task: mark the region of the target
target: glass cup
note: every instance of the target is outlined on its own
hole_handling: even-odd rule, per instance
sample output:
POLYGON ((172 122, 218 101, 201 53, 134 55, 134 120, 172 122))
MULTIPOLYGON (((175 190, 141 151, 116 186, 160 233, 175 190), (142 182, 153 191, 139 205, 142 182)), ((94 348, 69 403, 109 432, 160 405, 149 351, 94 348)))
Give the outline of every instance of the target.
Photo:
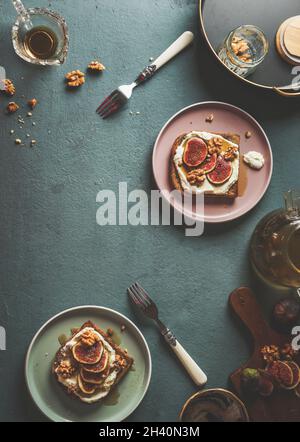
POLYGON ((231 70, 242 77, 247 77, 260 65, 268 54, 269 46, 268 40, 263 32, 255 26, 249 25, 243 25, 232 31, 229 34, 221 45, 218 50, 218 55, 221 61, 231 70))
POLYGON ((41 8, 29 8, 27 11, 30 18, 31 29, 28 29, 28 24, 24 20, 22 16, 18 16, 16 21, 12 29, 12 39, 15 52, 24 60, 35 65, 50 66, 63 64, 67 56, 69 45, 69 39, 68 28, 64 18, 57 13, 47 9, 41 8), (39 44, 42 49, 43 39, 45 44, 50 45, 51 53, 49 56, 40 49, 40 53, 37 45, 37 51, 33 51, 29 43, 34 37, 40 40, 35 42, 36 45, 39 44), (36 36, 33 32, 37 29, 36 36))

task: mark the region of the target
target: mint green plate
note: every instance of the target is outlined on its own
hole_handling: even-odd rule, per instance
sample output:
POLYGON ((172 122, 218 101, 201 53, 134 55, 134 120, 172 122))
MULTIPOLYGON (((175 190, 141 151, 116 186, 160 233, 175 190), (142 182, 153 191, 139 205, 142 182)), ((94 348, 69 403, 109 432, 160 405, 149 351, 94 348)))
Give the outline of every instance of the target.
POLYGON ((28 388, 33 400, 44 415, 53 421, 60 422, 70 421, 75 422, 120 422, 129 416, 138 406, 144 397, 150 382, 152 367, 150 351, 144 337, 137 327, 127 318, 121 314, 108 308, 93 306, 80 306, 62 312, 52 318, 43 325, 32 340, 27 353, 25 367, 25 375, 28 388), (121 347, 126 348, 135 361, 134 366, 116 387, 117 392, 112 391, 110 399, 91 405, 85 404, 69 396, 57 382, 51 372, 52 363, 56 353, 60 346, 58 339, 63 334, 70 336, 70 329, 81 326, 86 320, 91 320, 101 328, 105 330, 110 327, 116 332, 121 340, 121 347), (121 325, 126 325, 124 333, 119 332, 121 325))

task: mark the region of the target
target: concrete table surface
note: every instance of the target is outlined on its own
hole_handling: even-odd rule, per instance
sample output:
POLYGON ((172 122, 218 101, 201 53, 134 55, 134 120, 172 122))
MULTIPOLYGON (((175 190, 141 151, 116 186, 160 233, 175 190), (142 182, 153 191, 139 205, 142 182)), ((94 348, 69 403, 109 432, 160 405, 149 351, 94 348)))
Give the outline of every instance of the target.
POLYGON ((157 300, 163 317, 191 354, 199 361, 209 377, 209 387, 224 387, 231 372, 248 358, 249 349, 242 331, 234 322, 227 307, 228 294, 239 285, 253 285, 247 254, 248 241, 256 224, 264 214, 282 205, 282 191, 299 186, 300 139, 299 134, 300 100, 287 99, 249 87, 234 79, 218 65, 206 48, 199 31, 197 0, 51 0, 26 0, 28 6, 49 6, 66 17, 70 30, 70 51, 66 64, 59 68, 42 69, 26 64, 14 54, 9 32, 16 14, 9 2, 0 2, 0 64, 6 67, 8 77, 15 80, 19 102, 22 94, 29 98, 36 97, 40 103, 34 114, 35 127, 26 119, 25 128, 19 129, 15 116, 7 117, 3 111, 8 99, 0 97, 0 203, 1 207, 0 230, 0 324, 7 330, 7 351, 0 351, 0 421, 36 421, 44 419, 29 398, 24 382, 24 355, 34 333, 51 316, 64 309, 81 304, 98 304, 119 310, 137 323, 147 337, 153 358, 153 376, 147 396, 128 421, 175 421, 182 405, 196 389, 153 328, 137 319, 127 300, 126 287, 138 279, 157 300), (99 227, 96 223, 96 196, 100 189, 117 189, 118 181, 127 181, 129 189, 141 188, 148 191, 154 187, 151 166, 152 147, 158 132, 169 117, 182 108, 192 103, 207 100, 225 101, 241 107, 257 118, 268 134, 273 148, 275 164, 273 180, 267 194, 259 206, 246 216, 230 224, 206 228, 204 237, 186 238, 182 229, 171 227, 137 227, 125 226, 99 227), (105 123, 94 112, 100 100, 117 85, 131 80, 152 57, 156 56, 186 29, 196 33, 195 44, 165 68, 145 86, 136 91, 128 109, 105 123), (71 69, 84 69, 90 60, 100 58, 108 68, 100 79, 92 78, 76 93, 66 93, 63 77, 71 69), (39 144, 33 149, 14 146, 14 140, 17 136, 25 140, 27 131, 39 144))

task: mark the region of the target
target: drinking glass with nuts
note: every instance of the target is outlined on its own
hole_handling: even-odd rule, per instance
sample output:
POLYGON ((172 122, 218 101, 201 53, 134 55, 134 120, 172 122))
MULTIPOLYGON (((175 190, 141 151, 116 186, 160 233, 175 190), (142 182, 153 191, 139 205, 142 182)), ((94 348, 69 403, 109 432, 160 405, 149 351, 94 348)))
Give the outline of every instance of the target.
POLYGON ((222 62, 231 70, 242 77, 247 77, 260 65, 268 54, 269 44, 265 34, 258 27, 251 25, 243 25, 230 32, 218 50, 218 55, 222 62))

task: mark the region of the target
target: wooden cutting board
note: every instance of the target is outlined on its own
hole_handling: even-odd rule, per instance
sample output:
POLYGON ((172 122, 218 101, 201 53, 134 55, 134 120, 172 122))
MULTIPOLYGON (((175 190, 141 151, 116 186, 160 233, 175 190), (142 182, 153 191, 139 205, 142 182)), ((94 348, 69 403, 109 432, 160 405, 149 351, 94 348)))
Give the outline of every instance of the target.
POLYGON ((231 307, 250 334, 253 344, 253 353, 249 360, 244 366, 239 368, 230 376, 230 380, 237 394, 244 402, 248 410, 251 420, 255 422, 300 422, 300 399, 296 397, 295 392, 283 391, 274 392, 270 398, 263 398, 259 397, 249 401, 243 394, 241 390, 241 373, 244 368, 264 368, 264 363, 260 354, 261 347, 265 345, 276 345, 280 346, 291 342, 291 337, 279 334, 272 329, 267 323, 263 316, 261 309, 252 291, 248 288, 239 288, 230 295, 229 302, 231 307))

